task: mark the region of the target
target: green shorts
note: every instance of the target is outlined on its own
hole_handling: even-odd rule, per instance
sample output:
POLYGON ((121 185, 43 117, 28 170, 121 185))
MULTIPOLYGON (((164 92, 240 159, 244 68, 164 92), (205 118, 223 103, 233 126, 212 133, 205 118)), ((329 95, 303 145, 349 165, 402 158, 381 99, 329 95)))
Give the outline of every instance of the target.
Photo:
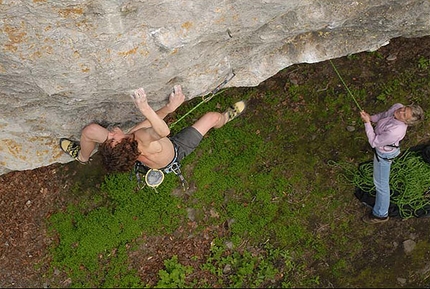
POLYGON ((170 138, 172 142, 177 147, 178 151, 177 161, 181 160, 195 150, 195 149, 199 144, 203 138, 203 136, 193 127, 187 127, 182 130, 170 138))

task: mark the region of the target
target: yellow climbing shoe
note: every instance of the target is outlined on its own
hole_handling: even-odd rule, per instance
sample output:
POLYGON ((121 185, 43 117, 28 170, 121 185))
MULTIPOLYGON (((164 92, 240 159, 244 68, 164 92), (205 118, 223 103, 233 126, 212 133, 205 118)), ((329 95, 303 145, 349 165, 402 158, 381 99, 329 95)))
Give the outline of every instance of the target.
POLYGON ((239 101, 234 104, 225 111, 225 115, 227 116, 227 120, 226 123, 234 119, 240 115, 244 110, 246 106, 245 102, 243 101, 239 101))
POLYGON ((79 153, 80 149, 81 149, 79 144, 77 141, 73 141, 69 139, 65 138, 61 138, 60 141, 60 148, 66 153, 74 159, 78 161, 79 163, 84 164, 88 163, 89 162, 84 162, 79 159, 79 153))

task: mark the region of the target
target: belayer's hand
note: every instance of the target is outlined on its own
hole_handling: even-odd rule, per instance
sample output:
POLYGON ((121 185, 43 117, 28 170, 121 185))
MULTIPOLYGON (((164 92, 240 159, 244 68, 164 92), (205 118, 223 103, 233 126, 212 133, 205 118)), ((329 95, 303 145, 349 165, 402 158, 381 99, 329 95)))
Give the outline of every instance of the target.
POLYGON ((370 115, 363 110, 361 112, 360 110, 360 115, 363 121, 363 122, 368 123, 370 123, 371 122, 370 117, 370 115))

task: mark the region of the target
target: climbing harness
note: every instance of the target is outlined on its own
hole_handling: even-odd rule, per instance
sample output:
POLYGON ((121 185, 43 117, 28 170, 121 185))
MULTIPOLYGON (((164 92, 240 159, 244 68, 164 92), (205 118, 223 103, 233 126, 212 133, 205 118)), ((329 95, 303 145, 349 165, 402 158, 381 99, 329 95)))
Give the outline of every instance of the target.
POLYGON ((174 157, 170 164, 160 170, 164 171, 166 173, 170 173, 172 172, 179 177, 183 190, 184 191, 185 191, 189 188, 188 183, 183 176, 180 167, 180 163, 178 159, 178 149, 176 144, 174 143, 173 142, 174 146, 175 155, 174 157))
POLYGON ((353 100, 360 111, 364 111, 363 110, 360 106, 350 90, 344 81, 339 72, 332 61, 330 60, 329 60, 336 73, 343 84, 353 100))
MULTIPOLYGON (((387 161, 391 161, 395 159, 397 157, 389 158, 384 158, 378 155, 376 148, 373 148, 374 155, 375 155, 378 162, 379 162, 381 158, 382 159, 387 161)), ((393 144, 391 145, 385 145, 384 147, 400 148, 400 146, 397 146, 393 144)))
MULTIPOLYGON (((140 161, 136 161, 133 169, 130 175, 130 181, 134 174, 137 180, 137 189, 139 190, 143 189, 146 185, 153 188, 158 194, 157 187, 164 181, 164 173, 168 174, 172 172, 179 177, 182 186, 183 192, 189 189, 188 183, 183 176, 180 167, 180 163, 178 160, 178 150, 177 146, 173 142, 175 155, 173 159, 166 167, 159 169, 152 169, 146 166, 140 161)), ((202 104, 207 102, 211 100, 214 96, 222 92, 219 91, 235 76, 233 71, 231 71, 224 81, 211 91, 209 97, 202 97, 202 101, 180 118, 176 121, 170 125, 170 129, 174 126, 202 104)))
POLYGON ((137 181, 138 185, 137 186, 138 190, 143 189, 146 185, 154 189, 158 194, 157 187, 164 181, 164 173, 168 174, 172 172, 180 178, 183 190, 185 191, 189 188, 188 183, 183 176, 180 168, 180 164, 178 160, 178 148, 174 143, 174 150, 175 154, 173 159, 166 167, 159 169, 153 169, 148 167, 141 162, 140 161, 136 161, 133 169, 130 175, 130 181, 135 174, 137 181))

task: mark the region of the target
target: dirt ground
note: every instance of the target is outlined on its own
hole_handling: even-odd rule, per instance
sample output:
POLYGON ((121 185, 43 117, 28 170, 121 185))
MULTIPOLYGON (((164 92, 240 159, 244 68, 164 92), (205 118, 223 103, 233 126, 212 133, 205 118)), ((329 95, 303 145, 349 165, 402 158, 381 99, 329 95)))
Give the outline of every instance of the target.
MULTIPOLYGON (((47 269, 43 266, 33 266, 40 263, 49 263, 47 249, 53 241, 46 232, 45 221, 53 213, 67 206, 74 178, 84 173, 96 184, 101 184, 103 173, 90 171, 97 165, 97 158, 88 170, 84 170, 75 162, 64 164, 56 164, 32 170, 11 172, 0 177, 0 287, 50 287, 50 282, 43 277, 47 269)), ((222 235, 226 233, 224 226, 208 228, 200 234, 192 235, 195 224, 191 222, 184 227, 180 227, 172 236, 160 236, 144 242, 145 250, 137 250, 131 258, 144 282, 153 285, 156 280, 158 272, 163 266, 162 260, 170 257, 174 254, 181 256, 206 256, 210 247, 210 243, 214 235, 222 235)), ((428 240, 428 231, 429 219, 423 220, 416 219, 410 221, 407 227, 398 222, 382 227, 379 233, 382 239, 394 240, 398 239, 399 243, 406 239, 417 240, 422 237, 428 240), (402 232, 402 228, 409 228, 402 232)), ((380 49, 384 55, 390 55, 402 61, 408 61, 409 56, 416 55, 429 48, 430 41, 428 37, 424 39, 395 39, 387 46, 380 49)), ((416 270, 428 275, 430 264, 423 264, 416 270)), ((383 255, 392 255, 393 251, 392 247, 386 246, 387 250, 383 255)), ((63 287, 70 285, 65 278, 59 285, 63 287)), ((194 264, 183 264, 196 266, 205 261, 197 259, 194 264)), ((210 280, 211 276, 197 276, 202 279, 210 280)), ((373 252, 368 252, 370 261, 373 252)), ((366 264, 357 264, 363 266, 366 264)))

